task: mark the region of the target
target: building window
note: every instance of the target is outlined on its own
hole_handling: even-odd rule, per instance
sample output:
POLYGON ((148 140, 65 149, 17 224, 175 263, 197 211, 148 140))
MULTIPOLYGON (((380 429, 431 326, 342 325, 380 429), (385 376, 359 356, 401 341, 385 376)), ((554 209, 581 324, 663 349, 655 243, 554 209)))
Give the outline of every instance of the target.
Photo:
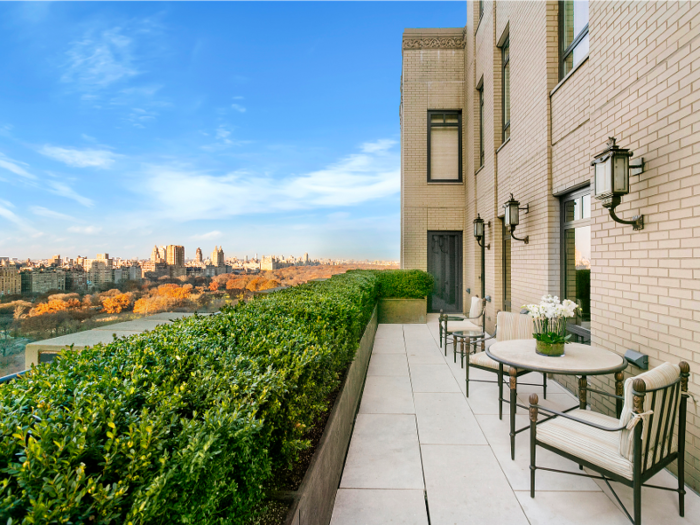
POLYGON ((428 110, 428 172, 427 177, 429 182, 462 182, 462 166, 461 111, 455 110, 428 110))
POLYGON ((590 301, 591 245, 591 196, 590 189, 581 190, 563 197, 561 201, 562 216, 561 220, 562 230, 562 298, 571 300, 577 303, 581 308, 579 314, 569 322, 568 330, 573 336, 574 341, 590 343, 590 324, 591 320, 590 301))
POLYGON ((503 143, 510 137, 510 75, 509 52, 509 37, 507 37, 502 47, 502 98, 503 130, 503 143))
POLYGON ((483 84, 478 88, 479 108, 479 156, 480 154, 479 167, 484 166, 484 154, 485 150, 484 141, 484 93, 483 84))
POLYGON ((589 2, 582 0, 560 0, 559 5, 560 51, 560 79, 564 78, 570 71, 588 55, 589 49, 588 25, 589 19, 589 2))

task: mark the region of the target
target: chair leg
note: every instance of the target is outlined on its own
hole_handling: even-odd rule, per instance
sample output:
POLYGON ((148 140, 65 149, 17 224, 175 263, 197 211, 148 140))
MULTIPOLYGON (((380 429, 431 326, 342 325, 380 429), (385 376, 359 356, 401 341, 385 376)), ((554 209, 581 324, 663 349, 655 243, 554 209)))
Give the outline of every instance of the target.
POLYGON ((509 408, 510 412, 510 433, 511 455, 511 459, 514 460, 515 450, 515 419, 517 408, 517 372, 512 366, 509 372, 510 378, 510 404, 509 408))
POLYGON ((683 450, 679 451, 679 456, 677 461, 678 469, 678 479, 679 501, 679 516, 684 518, 684 499, 685 493, 684 478, 684 442, 683 446, 678 448, 683 450))
POLYGON ((454 363, 456 363, 456 359, 457 343, 457 336, 456 338, 453 334, 453 357, 454 363))
POLYGON ((633 492, 634 518, 634 525, 641 525, 641 491, 642 485, 640 477, 636 476, 634 481, 633 492))
POLYGON ((499 420, 502 420, 503 390, 503 364, 499 364, 498 380, 499 396, 498 394, 499 404, 499 420))
POLYGON ((536 453, 536 424, 538 416, 538 408, 532 406, 538 404, 538 399, 536 394, 532 394, 530 397, 530 455, 530 492, 531 498, 535 498, 536 453))
POLYGON ((468 350, 465 357, 466 361, 466 368, 465 372, 466 378, 466 396, 468 399, 469 395, 469 375, 470 363, 469 365, 470 354, 468 350))
POLYGON ((543 373, 543 395, 544 399, 547 399, 547 374, 545 373, 543 373))

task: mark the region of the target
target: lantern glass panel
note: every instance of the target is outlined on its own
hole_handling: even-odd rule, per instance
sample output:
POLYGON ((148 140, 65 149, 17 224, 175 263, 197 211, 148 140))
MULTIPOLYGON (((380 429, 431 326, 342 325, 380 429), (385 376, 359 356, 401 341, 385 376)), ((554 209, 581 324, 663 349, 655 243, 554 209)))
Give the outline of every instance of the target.
POLYGON ((604 195, 609 195, 612 191, 612 185, 610 169, 611 160, 610 158, 602 162, 595 164, 595 192, 597 196, 604 195))
POLYGON ((629 193, 629 168, 628 166, 629 158, 625 155, 614 156, 614 167, 613 190, 616 195, 623 195, 629 193))
POLYGON ((477 238, 482 238, 484 235, 484 224, 483 220, 478 219, 474 221, 474 236, 477 238))

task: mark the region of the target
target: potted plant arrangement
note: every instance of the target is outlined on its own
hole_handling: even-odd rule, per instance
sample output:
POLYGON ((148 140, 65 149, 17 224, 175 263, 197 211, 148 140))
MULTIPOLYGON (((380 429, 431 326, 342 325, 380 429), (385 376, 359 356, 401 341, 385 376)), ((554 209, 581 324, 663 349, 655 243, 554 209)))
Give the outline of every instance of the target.
POLYGON ((530 315, 533 319, 535 331, 533 335, 536 340, 536 350, 538 354, 549 356, 564 356, 564 346, 571 336, 566 334, 567 319, 575 316, 579 306, 571 300, 560 302, 557 296, 546 295, 542 297, 540 304, 534 304, 523 306, 528 310, 530 315))

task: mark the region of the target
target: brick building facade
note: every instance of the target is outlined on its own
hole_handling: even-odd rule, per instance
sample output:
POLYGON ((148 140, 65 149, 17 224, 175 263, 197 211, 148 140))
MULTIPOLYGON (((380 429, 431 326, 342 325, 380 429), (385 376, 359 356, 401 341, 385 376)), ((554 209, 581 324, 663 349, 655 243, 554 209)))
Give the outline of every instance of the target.
MULTIPOLYGON (((700 111, 700 3, 640 2, 467 2, 467 28, 443 29, 408 29, 404 32, 401 117, 402 149, 401 263, 403 268, 421 268, 450 278, 445 290, 459 283, 456 300, 445 293, 438 304, 462 310, 481 289, 481 251, 472 234, 472 222, 478 215, 486 221, 485 292, 491 299, 487 306, 487 328, 492 331, 498 310, 515 311, 547 294, 573 298, 587 310, 578 321, 580 332, 594 344, 622 354, 629 348, 649 355, 650 368, 664 362, 689 361, 691 368, 690 392, 700 399, 700 111), (611 136, 634 153, 632 160, 644 159, 644 172, 630 177, 630 191, 616 211, 625 219, 644 214, 644 230, 614 222, 593 195, 591 161, 611 136), (443 133, 433 126, 448 125, 441 113, 460 116, 460 178, 445 180, 429 170, 443 151, 431 142, 443 133), (529 211, 522 211, 516 237, 529 236, 529 244, 510 239, 503 226, 503 206, 511 194, 529 211), (458 268, 453 272, 443 262, 454 250, 458 268), (450 238, 461 240, 449 246, 450 238)), ((700 490, 700 410, 689 403, 686 481, 700 490)), ((611 392, 614 386, 607 380, 591 382, 611 392)), ((613 410, 594 397, 593 404, 602 411, 613 410)), ((627 376, 641 371, 630 365, 627 376)))

